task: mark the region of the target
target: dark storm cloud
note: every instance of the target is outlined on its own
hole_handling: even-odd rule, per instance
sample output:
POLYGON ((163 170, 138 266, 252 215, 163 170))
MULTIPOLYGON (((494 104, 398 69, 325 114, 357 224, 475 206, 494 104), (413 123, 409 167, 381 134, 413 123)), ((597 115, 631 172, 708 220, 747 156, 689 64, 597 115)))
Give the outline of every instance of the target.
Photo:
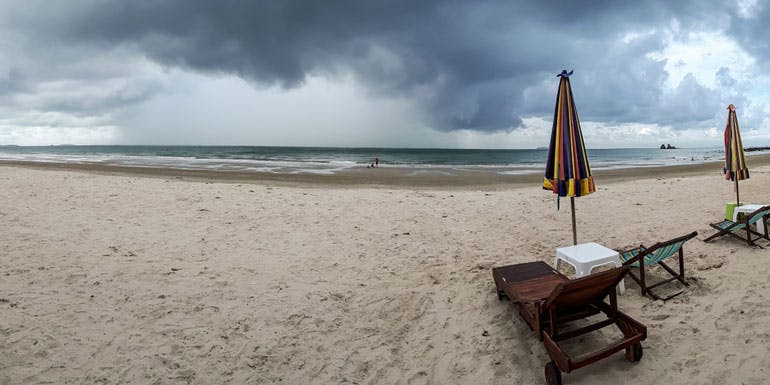
MULTIPOLYGON (((34 2, 11 6, 0 19, 5 27, 24 34, 38 44, 60 45, 91 54, 125 46, 165 66, 178 67, 210 74, 236 74, 259 86, 278 85, 285 88, 299 87, 308 76, 353 76, 373 94, 407 96, 428 111, 434 128, 448 130, 465 128, 486 131, 512 130, 520 126, 524 116, 550 116, 558 82, 554 75, 564 69, 576 69, 573 84, 583 120, 614 122, 662 122, 678 127, 710 119, 716 99, 690 75, 672 93, 664 94, 665 62, 650 58, 648 54, 663 49, 664 38, 659 30, 676 20, 681 30, 708 29, 708 22, 718 17, 719 2, 655 1, 620 2, 616 1, 476 1, 296 1, 280 0, 248 1, 170 0, 34 2), (654 32, 622 43, 626 32, 654 32)), ((755 53, 767 55, 766 44, 750 39, 768 28, 756 22, 748 26, 731 25, 731 32, 755 53)), ((111 100, 127 102, 151 95, 152 86, 145 92, 135 92, 122 100, 119 93, 111 100)), ((11 76, 0 80, 14 84, 11 76)))

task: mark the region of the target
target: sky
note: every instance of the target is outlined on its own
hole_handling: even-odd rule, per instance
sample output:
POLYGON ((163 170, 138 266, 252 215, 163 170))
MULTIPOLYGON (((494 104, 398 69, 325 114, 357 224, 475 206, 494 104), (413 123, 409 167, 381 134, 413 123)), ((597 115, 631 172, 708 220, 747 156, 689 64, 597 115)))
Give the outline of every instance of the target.
POLYGON ((130 0, 0 1, 0 145, 115 144, 318 146, 479 148, 531 148, 548 146, 560 71, 575 70, 570 79, 586 145, 590 148, 656 147, 665 142, 680 147, 720 147, 729 103, 736 105, 744 146, 770 146, 770 23, 770 2, 755 0, 723 1, 528 1, 352 0, 344 1, 130 0))

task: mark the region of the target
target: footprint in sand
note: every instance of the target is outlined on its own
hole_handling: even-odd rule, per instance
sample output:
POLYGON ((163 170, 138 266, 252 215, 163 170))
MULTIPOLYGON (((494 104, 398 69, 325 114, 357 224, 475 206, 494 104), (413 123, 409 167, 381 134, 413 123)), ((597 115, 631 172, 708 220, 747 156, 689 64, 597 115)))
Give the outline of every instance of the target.
POLYGON ((418 384, 427 384, 431 382, 430 379, 428 372, 424 370, 419 370, 409 378, 407 382, 409 385, 418 384))
POLYGON ((722 267, 724 264, 724 262, 718 262, 720 263, 716 263, 704 266, 700 266, 696 268, 697 270, 702 271, 706 271, 714 269, 718 269, 722 267))

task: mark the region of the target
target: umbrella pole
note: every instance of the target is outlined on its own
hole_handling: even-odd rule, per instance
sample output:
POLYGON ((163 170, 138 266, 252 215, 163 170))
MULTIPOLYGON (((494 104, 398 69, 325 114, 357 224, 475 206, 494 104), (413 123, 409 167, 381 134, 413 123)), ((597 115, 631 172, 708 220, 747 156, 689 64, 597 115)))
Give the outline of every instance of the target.
POLYGON ((739 184, 738 179, 736 176, 735 182, 736 200, 736 207, 742 205, 740 204, 739 195, 739 184))
POLYGON ((574 197, 570 197, 571 210, 572 218, 572 222, 573 240, 573 244, 577 246, 576 227, 575 208, 574 201, 574 197))

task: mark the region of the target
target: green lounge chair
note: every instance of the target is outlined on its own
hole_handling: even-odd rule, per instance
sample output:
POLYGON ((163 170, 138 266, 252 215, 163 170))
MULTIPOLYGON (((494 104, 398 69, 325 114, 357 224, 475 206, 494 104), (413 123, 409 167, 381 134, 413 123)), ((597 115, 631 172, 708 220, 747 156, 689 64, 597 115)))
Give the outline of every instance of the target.
POLYGON ((769 240, 768 231, 768 226, 764 225, 764 234, 758 232, 751 227, 760 221, 766 222, 770 214, 770 206, 764 206, 745 216, 743 219, 736 222, 728 220, 724 220, 720 222, 710 224, 711 227, 717 230, 717 232, 703 241, 708 242, 717 237, 725 235, 729 235, 747 242, 749 246, 763 247, 754 242, 751 235, 756 235, 757 239, 762 238, 769 240), (739 235, 745 228, 746 238, 739 235))
POLYGON ((620 252, 620 257, 625 265, 633 259, 637 259, 637 262, 632 262, 630 266, 639 268, 639 273, 637 276, 633 271, 629 271, 629 275, 640 285, 642 295, 648 295, 655 299, 667 300, 681 294, 683 290, 663 298, 652 292, 652 289, 675 280, 680 281, 683 285, 688 286, 685 280, 683 250, 683 246, 686 241, 696 236, 697 232, 692 233, 663 242, 659 242, 648 248, 643 245, 632 249, 620 252), (662 281, 650 285, 648 284, 645 271, 645 266, 652 266, 658 264, 673 277, 662 281), (664 260, 671 257, 678 252, 679 273, 678 273, 664 262, 664 260), (638 260, 642 261, 641 265, 638 260))

